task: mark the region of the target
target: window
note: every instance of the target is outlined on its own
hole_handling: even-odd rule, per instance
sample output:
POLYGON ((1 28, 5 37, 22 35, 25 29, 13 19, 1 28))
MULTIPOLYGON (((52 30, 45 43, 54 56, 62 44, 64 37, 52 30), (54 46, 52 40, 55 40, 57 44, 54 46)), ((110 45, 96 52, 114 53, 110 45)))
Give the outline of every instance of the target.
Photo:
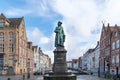
POLYGON ((113 32, 113 36, 116 37, 117 37, 117 32, 113 32))
POLYGON ((13 44, 9 44, 9 52, 13 52, 13 44))
POLYGON ((13 66, 13 60, 9 59, 9 66, 13 66))
POLYGON ((3 58, 0 58, 0 66, 3 66, 4 65, 3 61, 4 62, 3 58))
POLYGON ((116 42, 116 48, 119 48, 120 42, 118 39, 116 42))
POLYGON ((0 44, 0 52, 4 52, 4 44, 0 44))
POLYGON ((4 55, 0 54, 0 66, 4 66, 4 55))
POLYGON ((112 57, 112 64, 113 66, 115 61, 114 60, 114 54, 112 57))
POLYGON ((0 33, 0 42, 3 42, 4 40, 4 33, 0 33))
POLYGON ((116 57, 116 65, 119 65, 119 54, 117 54, 116 57))
POLYGON ((115 42, 113 42, 112 45, 112 50, 116 49, 115 48, 115 42))
POLYGON ((0 22, 0 27, 4 27, 4 22, 0 22))
POLYGON ((11 32, 9 33, 10 39, 10 41, 13 41, 14 40, 14 36, 13 32, 11 32))

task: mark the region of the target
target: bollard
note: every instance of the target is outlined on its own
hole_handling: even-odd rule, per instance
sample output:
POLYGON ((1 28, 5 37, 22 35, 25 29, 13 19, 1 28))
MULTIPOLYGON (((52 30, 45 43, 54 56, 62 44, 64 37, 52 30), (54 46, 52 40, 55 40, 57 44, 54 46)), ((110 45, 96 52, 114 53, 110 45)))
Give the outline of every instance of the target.
POLYGON ((7 79, 10 80, 10 78, 7 79))

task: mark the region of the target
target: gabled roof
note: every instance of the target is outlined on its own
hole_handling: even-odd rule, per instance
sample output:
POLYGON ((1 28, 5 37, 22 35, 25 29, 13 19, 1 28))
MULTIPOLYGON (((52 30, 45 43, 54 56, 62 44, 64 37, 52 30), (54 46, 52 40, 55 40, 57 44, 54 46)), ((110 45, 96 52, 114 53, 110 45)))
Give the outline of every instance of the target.
POLYGON ((8 21, 9 22, 10 22, 4 15, 2 12, 0 15, 0 18, 2 18, 8 21))
POLYGON ((95 49, 90 49, 86 52, 88 53, 92 53, 95 49))
MULTIPOLYGON (((106 26, 104 26, 104 24, 102 29, 104 29, 104 32, 105 36, 108 36, 108 34, 111 38, 111 33, 117 30, 118 31, 120 31, 120 26, 114 25, 116 26, 110 26, 108 22, 108 25, 106 26)), ((101 33, 101 37, 102 37, 103 33, 101 33)))
POLYGON ((1 13, 0 18, 6 18, 3 13, 1 13))
POLYGON ((6 20, 6 21, 10 23, 10 27, 19 27, 20 24, 23 19, 23 17, 19 18, 6 18, 4 14, 2 12, 0 15, 0 18, 2 18, 6 20))
POLYGON ((72 59, 72 62, 74 62, 78 61, 78 59, 72 59))
POLYGON ((8 19, 10 22, 10 26, 15 26, 16 27, 17 25, 17 28, 20 24, 23 18, 24 17, 20 18, 8 18, 8 19))

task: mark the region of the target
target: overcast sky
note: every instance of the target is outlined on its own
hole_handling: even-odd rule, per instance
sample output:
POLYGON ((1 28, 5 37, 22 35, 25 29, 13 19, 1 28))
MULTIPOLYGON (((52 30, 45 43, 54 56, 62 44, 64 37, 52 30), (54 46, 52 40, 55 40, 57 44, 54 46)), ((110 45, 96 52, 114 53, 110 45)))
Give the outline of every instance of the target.
POLYGON ((57 22, 62 20, 64 29, 66 36, 66 38, 65 47, 68 52, 67 53, 67 60, 70 60, 74 58, 77 58, 83 55, 83 53, 89 49, 89 48, 93 48, 97 45, 97 41, 99 41, 100 35, 101 34, 102 22, 104 22, 106 26, 108 22, 111 25, 116 25, 114 24, 120 25, 120 0, 11 0, 0 0, 0 13, 2 13, 7 17, 12 17, 17 18, 15 17, 20 17, 24 16, 26 29, 27 33, 28 40, 33 42, 33 45, 38 45, 42 49, 44 53, 49 55, 52 59, 53 62, 53 50, 55 49, 54 44, 54 37, 55 35, 54 30, 57 25, 57 22))

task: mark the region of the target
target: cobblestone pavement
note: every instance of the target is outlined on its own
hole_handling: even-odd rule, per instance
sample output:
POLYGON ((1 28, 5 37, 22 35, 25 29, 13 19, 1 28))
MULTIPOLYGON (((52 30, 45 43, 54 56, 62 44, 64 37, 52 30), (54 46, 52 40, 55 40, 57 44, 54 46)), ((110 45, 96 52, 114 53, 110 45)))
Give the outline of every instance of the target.
MULTIPOLYGON (((77 80, 114 80, 112 79, 108 79, 100 78, 96 76, 92 75, 78 75, 77 78, 77 80)), ((7 80, 8 77, 11 79, 9 80, 23 80, 23 79, 22 75, 15 75, 17 76, 0 76, 0 80, 7 80)), ((27 80, 43 80, 43 76, 34 76, 32 75, 30 79, 24 79, 27 80)))
POLYGON ((10 80, 41 80, 39 78, 43 78, 39 76, 34 76, 32 75, 30 76, 30 79, 27 79, 27 76, 25 77, 25 79, 23 79, 23 75, 0 76, 0 80, 8 80, 8 78, 10 78, 10 80), (38 78, 38 79, 37 79, 38 78))
POLYGON ((97 77, 99 76, 89 75, 78 75, 77 78, 77 80, 113 80, 111 79, 106 79, 97 77))

